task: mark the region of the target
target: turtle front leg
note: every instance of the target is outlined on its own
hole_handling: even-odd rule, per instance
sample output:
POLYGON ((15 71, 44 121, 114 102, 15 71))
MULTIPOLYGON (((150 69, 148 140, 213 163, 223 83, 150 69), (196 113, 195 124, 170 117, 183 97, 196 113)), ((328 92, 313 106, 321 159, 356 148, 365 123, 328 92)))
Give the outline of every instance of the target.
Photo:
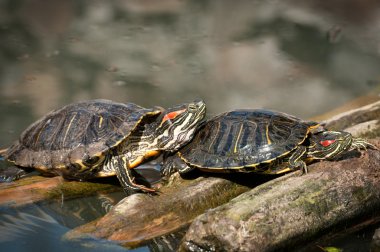
POLYGON ((303 173, 307 173, 308 172, 306 163, 301 159, 304 155, 306 153, 307 149, 305 146, 299 146, 293 153, 290 157, 288 161, 289 165, 289 168, 292 170, 301 169, 303 173))
POLYGON ((366 150, 368 148, 376 150, 380 150, 377 147, 368 142, 364 139, 360 138, 353 138, 352 144, 351 145, 350 150, 356 149, 356 150, 360 151, 360 149, 362 149, 366 150))
POLYGON ((108 165, 112 167, 115 171, 118 178, 124 190, 127 194, 132 194, 138 192, 156 192, 156 190, 152 189, 140 184, 135 183, 135 176, 134 176, 132 168, 130 168, 128 164, 127 157, 125 156, 113 156, 109 161, 108 165))
POLYGON ((161 170, 161 175, 166 178, 168 178, 177 171, 180 174, 185 174, 195 169, 191 167, 184 162, 178 155, 179 154, 173 154, 175 155, 165 156, 164 159, 163 164, 161 170))
POLYGON ((19 179, 27 174, 23 169, 13 166, 11 166, 0 170, 0 183, 5 182, 11 182, 19 179))

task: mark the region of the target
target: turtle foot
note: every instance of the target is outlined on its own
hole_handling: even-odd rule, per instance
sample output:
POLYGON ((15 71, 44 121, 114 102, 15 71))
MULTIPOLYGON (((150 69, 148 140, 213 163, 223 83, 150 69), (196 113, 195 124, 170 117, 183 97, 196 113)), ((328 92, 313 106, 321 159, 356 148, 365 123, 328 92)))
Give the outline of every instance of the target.
POLYGON ((0 169, 0 183, 7 182, 11 182, 19 179, 27 174, 23 169, 14 166, 10 166, 10 167, 0 169))

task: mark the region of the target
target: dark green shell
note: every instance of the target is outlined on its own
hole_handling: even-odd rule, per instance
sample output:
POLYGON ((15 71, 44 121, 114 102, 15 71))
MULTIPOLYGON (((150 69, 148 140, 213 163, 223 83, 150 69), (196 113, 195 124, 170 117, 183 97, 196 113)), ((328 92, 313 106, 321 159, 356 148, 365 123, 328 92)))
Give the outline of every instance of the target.
MULTIPOLYGON (((76 166, 76 171, 79 169, 85 170, 97 164, 111 148, 117 145, 122 141, 127 138, 136 127, 144 118, 158 115, 161 111, 152 109, 146 109, 135 104, 131 103, 118 103, 107 100, 92 100, 81 102, 68 105, 62 108, 51 112, 44 117, 27 128, 22 134, 19 140, 6 151, 5 158, 19 166, 37 168, 44 171, 55 170, 76 166)), ((67 169, 64 173, 71 172, 67 169)))
POLYGON ((180 150, 178 154, 189 165, 203 169, 241 169, 245 167, 254 167, 263 163, 270 163, 278 158, 286 156, 306 139, 310 128, 316 127, 319 123, 311 122, 306 122, 287 114, 268 110, 237 110, 224 113, 209 120, 195 135, 191 143, 180 150))

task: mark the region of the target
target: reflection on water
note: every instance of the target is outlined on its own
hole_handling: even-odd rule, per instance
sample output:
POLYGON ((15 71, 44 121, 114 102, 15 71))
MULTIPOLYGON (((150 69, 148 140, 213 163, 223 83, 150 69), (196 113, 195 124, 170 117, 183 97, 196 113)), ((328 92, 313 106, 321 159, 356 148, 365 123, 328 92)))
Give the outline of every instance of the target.
MULTIPOLYGON (((303 117, 309 117, 324 113, 339 105, 369 92, 377 94, 379 88, 380 50, 380 3, 375 0, 363 1, 357 0, 341 1, 257 0, 253 1, 167 0, 96 1, 80 0, 75 1, 59 0, 2 0, 0 4, 0 149, 10 145, 29 124, 51 110, 72 102, 86 99, 105 98, 121 102, 130 101, 148 107, 159 105, 164 107, 200 98, 206 101, 210 115, 237 108, 265 107, 279 110, 303 117)), ((48 226, 57 226, 50 235, 57 234, 66 228, 47 222, 48 226)))
MULTIPOLYGON (((63 225, 57 220, 63 218, 53 213, 49 213, 49 209, 45 209, 44 207, 35 205, 22 209, 0 209, 0 251, 126 251, 128 250, 110 242, 97 240, 87 240, 83 243, 66 241, 60 238, 70 229, 65 225, 63 225)), ((147 249, 143 249, 140 251, 147 251, 147 249)))
POLYGON ((17 209, 0 209, 0 251, 134 251, 138 252, 149 251, 176 251, 180 241, 186 230, 182 230, 177 233, 154 239, 152 242, 145 247, 134 249, 126 249, 112 242, 97 239, 87 238, 81 238, 74 241, 63 239, 64 234, 72 228, 89 222, 104 215, 116 203, 125 196, 122 192, 105 195, 99 195, 95 197, 91 197, 48 204, 31 205, 17 209))

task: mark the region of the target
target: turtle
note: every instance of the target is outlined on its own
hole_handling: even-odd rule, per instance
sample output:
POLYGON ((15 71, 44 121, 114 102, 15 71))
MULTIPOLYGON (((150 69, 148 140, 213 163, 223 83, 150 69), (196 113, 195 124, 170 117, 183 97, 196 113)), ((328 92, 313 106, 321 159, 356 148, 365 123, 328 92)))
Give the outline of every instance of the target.
POLYGON ((73 103, 51 112, 27 128, 13 145, 2 151, 2 156, 19 167, 30 167, 49 175, 62 175, 65 179, 86 180, 97 177, 117 176, 122 186, 126 192, 152 192, 156 190, 134 182, 133 169, 144 162, 152 159, 164 152, 173 152, 190 140, 198 126, 204 119, 206 111, 206 105, 201 99, 193 102, 180 104, 166 110, 160 107, 145 108, 133 103, 122 103, 101 99, 73 103))
POLYGON ((353 137, 350 133, 342 131, 330 131, 324 128, 320 123, 312 121, 306 121, 285 113, 264 109, 241 109, 223 113, 208 120, 196 133, 191 141, 172 155, 165 158, 161 171, 163 176, 167 177, 177 171, 182 175, 196 169, 211 172, 254 172, 264 174, 280 174, 300 169, 307 174, 307 164, 314 160, 333 160, 341 154, 350 150, 370 147, 375 149, 377 148, 363 139, 353 137))

